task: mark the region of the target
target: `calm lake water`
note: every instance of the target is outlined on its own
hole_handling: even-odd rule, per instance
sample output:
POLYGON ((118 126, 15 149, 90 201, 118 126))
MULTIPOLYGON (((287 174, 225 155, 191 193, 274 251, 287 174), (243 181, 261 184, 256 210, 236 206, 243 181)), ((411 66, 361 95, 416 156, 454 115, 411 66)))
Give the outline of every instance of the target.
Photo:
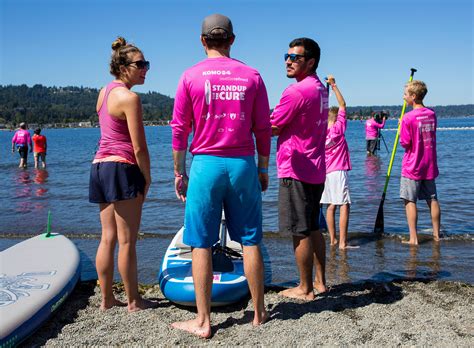
MULTIPOLYGON (((437 184, 442 214, 442 230, 448 237, 441 243, 440 250, 436 251, 429 240, 414 253, 399 242, 400 236, 406 236, 408 231, 403 204, 398 195, 403 149, 399 146, 395 160, 384 206, 385 235, 382 241, 373 239, 371 235, 382 193, 385 177, 396 132, 397 120, 389 120, 382 134, 389 151, 382 143, 379 157, 366 157, 364 123, 350 120, 346 136, 350 150, 353 168, 350 174, 350 182, 352 203, 349 230, 353 243, 361 245, 360 249, 348 253, 328 252, 328 271, 332 261, 338 268, 347 263, 346 271, 334 271, 334 282, 371 278, 377 275, 398 274, 409 271, 416 276, 436 274, 445 278, 474 282, 471 272, 473 264, 472 250, 474 235, 474 117, 460 117, 438 120, 438 158, 440 173, 437 184), (448 271, 443 271, 443 263, 450 265, 448 271), (368 267, 367 257, 375 261, 368 267)), ((48 140, 48 170, 34 170, 32 155, 28 160, 30 166, 26 169, 17 168, 19 157, 10 152, 13 132, 0 131, 0 213, 2 224, 0 230, 0 251, 24 238, 43 232, 46 226, 48 211, 51 211, 53 231, 69 235, 83 252, 85 271, 93 272, 92 262, 100 233, 98 206, 88 202, 88 185, 90 164, 93 158, 100 132, 97 128, 83 129, 46 129, 42 131, 48 140)), ((175 198, 173 186, 174 181, 171 150, 171 127, 146 127, 146 133, 151 157, 153 182, 143 212, 141 231, 156 237, 142 239, 138 244, 141 269, 140 281, 153 282, 164 251, 171 237, 183 223, 184 205, 175 198)), ((271 265, 273 281, 282 282, 293 280, 296 276, 290 240, 278 235, 277 207, 278 187, 275 161, 276 139, 273 139, 269 188, 263 197, 263 210, 267 266, 271 265)), ((419 205, 419 233, 431 234, 431 224, 425 203, 419 205)))

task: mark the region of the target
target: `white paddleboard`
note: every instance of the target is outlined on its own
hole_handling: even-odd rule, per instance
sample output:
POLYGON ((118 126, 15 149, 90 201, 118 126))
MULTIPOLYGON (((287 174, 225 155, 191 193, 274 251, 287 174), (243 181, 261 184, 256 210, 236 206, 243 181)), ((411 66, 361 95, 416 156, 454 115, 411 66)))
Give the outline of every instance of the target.
POLYGON ((17 345, 35 331, 66 299, 75 287, 80 275, 80 255, 74 243, 64 236, 56 233, 51 233, 49 237, 44 234, 28 239, 0 252, 0 347, 11 347, 17 345))

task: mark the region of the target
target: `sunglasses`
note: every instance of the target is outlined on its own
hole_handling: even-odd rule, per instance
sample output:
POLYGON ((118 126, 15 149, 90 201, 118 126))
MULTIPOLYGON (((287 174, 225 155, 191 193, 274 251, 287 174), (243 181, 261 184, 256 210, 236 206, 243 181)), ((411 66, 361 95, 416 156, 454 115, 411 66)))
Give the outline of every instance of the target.
POLYGON ((149 70, 150 68, 150 62, 148 61, 140 60, 138 61, 130 62, 124 65, 127 66, 128 66, 132 64, 135 64, 137 68, 141 70, 144 69, 149 70))
POLYGON ((304 55, 294 54, 295 53, 290 54, 286 53, 285 55, 284 53, 284 57, 285 63, 289 58, 291 62, 295 62, 296 61, 300 58, 304 58, 305 57, 304 55))

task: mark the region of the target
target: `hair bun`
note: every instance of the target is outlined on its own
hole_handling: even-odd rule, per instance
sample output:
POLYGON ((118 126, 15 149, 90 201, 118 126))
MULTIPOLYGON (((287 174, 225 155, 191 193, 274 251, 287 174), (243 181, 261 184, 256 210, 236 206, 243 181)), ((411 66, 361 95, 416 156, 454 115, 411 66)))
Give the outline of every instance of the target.
POLYGON ((127 42, 126 41, 123 37, 118 37, 112 44, 112 48, 113 50, 117 50, 124 46, 126 46, 127 42))

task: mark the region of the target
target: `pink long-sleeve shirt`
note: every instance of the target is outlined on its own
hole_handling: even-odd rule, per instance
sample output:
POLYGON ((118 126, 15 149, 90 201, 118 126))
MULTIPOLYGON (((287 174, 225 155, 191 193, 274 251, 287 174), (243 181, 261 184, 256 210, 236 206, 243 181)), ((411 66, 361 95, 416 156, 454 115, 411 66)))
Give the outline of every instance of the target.
POLYGON ((385 123, 385 119, 383 119, 382 123, 377 123, 373 117, 366 121, 366 139, 368 140, 377 139, 378 135, 378 131, 384 127, 385 123))
POLYGON ((269 105, 266 88, 260 74, 254 69, 237 60, 226 57, 206 59, 185 71, 179 81, 174 104, 173 118, 171 123, 172 129, 172 146, 175 151, 187 150, 188 136, 193 128, 194 134, 190 149, 191 154, 204 154, 229 157, 247 156, 255 154, 254 135, 258 154, 265 156, 270 156, 271 129, 269 105))
POLYGON ((31 136, 28 130, 22 129, 18 129, 15 133, 12 139, 12 143, 13 145, 26 146, 32 146, 32 143, 31 136))
POLYGON ((325 87, 315 73, 286 88, 278 104, 273 111, 271 118, 272 125, 280 129, 277 145, 277 170, 279 179, 290 177, 309 184, 317 184, 324 183, 326 174, 325 153, 325 144, 327 128, 328 108, 328 95, 325 87))
POLYGON ((336 121, 327 131, 325 147, 326 163, 326 172, 329 173, 338 170, 352 170, 348 146, 345 136, 345 132, 347 128, 346 112, 347 111, 340 109, 338 113, 336 121))
POLYGON ((406 113, 402 119, 400 130, 400 144, 404 147, 405 151, 402 162, 402 176, 406 177, 413 180, 431 180, 436 178, 439 174, 437 163, 436 138, 437 119, 434 110, 425 107, 421 107, 406 113))

